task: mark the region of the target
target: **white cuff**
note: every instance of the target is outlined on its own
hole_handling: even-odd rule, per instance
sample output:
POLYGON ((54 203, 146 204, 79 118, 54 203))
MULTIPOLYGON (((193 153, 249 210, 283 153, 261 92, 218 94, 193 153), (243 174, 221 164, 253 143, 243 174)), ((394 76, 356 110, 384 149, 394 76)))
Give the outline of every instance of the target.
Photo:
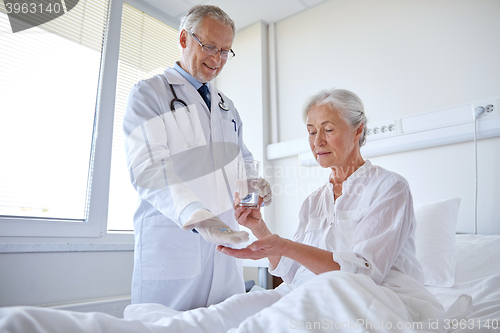
POLYGON ((362 268, 364 271, 368 270, 368 275, 371 275, 372 271, 372 265, 365 259, 357 255, 356 253, 348 251, 338 251, 333 253, 333 260, 341 266, 341 270, 352 273, 357 273, 358 268, 362 268))
POLYGON ((197 224, 206 220, 209 220, 217 216, 214 215, 214 214, 209 211, 205 209, 197 209, 190 215, 188 220, 181 227, 185 230, 190 230, 196 228, 197 224))
POLYGON ((283 277, 288 274, 293 263, 293 262, 294 261, 289 258, 285 257, 281 257, 280 261, 276 267, 272 268, 271 263, 270 264, 269 269, 269 273, 274 276, 283 277))
POLYGON ((184 208, 179 216, 179 220, 181 227, 185 225, 189 219, 192 213, 199 209, 207 209, 201 202, 197 201, 191 203, 184 208))

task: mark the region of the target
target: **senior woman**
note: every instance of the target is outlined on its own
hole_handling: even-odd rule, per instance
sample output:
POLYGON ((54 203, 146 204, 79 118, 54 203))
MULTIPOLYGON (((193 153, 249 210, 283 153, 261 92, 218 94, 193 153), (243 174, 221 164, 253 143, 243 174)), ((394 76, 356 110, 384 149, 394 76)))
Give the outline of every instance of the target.
POLYGON ((240 224, 250 229, 258 240, 245 249, 238 250, 221 246, 217 247, 222 252, 235 257, 257 259, 268 256, 271 266, 271 274, 283 277, 284 281, 290 283, 299 275, 308 271, 317 274, 334 270, 339 270, 368 275, 379 285, 392 268, 416 281, 423 282, 422 269, 415 256, 414 232, 415 222, 412 198, 409 186, 405 179, 399 175, 372 164, 361 156, 360 148, 365 142, 367 120, 362 102, 357 95, 347 90, 334 89, 322 91, 311 97, 304 107, 303 116, 309 136, 310 149, 321 167, 332 169, 328 181, 305 200, 299 214, 299 225, 293 241, 271 233, 263 220, 259 210, 251 210, 236 206, 240 199, 235 200, 235 215, 240 224))
MULTIPOLYGON (((288 240, 270 232, 262 218, 260 209, 248 209, 238 206, 240 200, 236 194, 234 204, 236 218, 240 224, 249 228, 259 240, 242 249, 235 249, 223 246, 217 248, 221 253, 239 258, 269 258, 271 273, 281 277, 285 282, 276 289, 235 295, 218 304, 183 312, 174 311, 158 304, 133 304, 125 309, 125 319, 136 319, 135 324, 123 324, 119 319, 110 324, 115 330, 119 325, 121 332, 143 331, 140 326, 148 332, 287 332, 294 328, 292 320, 302 317, 311 321, 319 318, 306 318, 327 311, 332 321, 345 323, 365 318, 381 323, 395 320, 401 323, 434 321, 440 325, 416 326, 428 331, 442 331, 444 312, 440 304, 423 286, 422 270, 415 256, 415 219, 411 194, 407 181, 399 175, 372 164, 361 157, 360 148, 365 142, 367 120, 362 102, 357 95, 347 90, 334 89, 322 91, 311 97, 304 107, 303 114, 309 136, 310 148, 321 167, 332 169, 328 181, 305 200, 300 211, 298 228, 293 240, 288 240)), ((31 311, 27 317, 33 320, 48 314, 31 311)), ((74 323, 86 319, 85 314, 72 314, 74 323)), ((86 332, 72 325, 72 333, 86 332)), ((52 332, 63 332, 59 322, 52 332)), ((356 327, 355 331, 368 331, 368 327, 356 327)), ((97 322, 101 328, 108 324, 102 320, 97 322)), ((403 331, 413 331, 405 325, 403 331)), ((347 332, 352 328, 341 325, 347 332)), ((398 331, 395 323, 391 330, 398 331)))
POLYGON ((286 284, 299 285, 318 274, 333 271, 338 271, 370 277, 362 282, 366 288, 373 290, 382 286, 391 290, 400 299, 392 305, 402 304, 400 317, 407 322, 419 322, 433 320, 434 325, 420 326, 428 331, 439 330, 444 318, 444 312, 441 305, 423 286, 423 271, 415 255, 415 229, 416 225, 412 197, 408 183, 402 176, 375 165, 361 156, 360 148, 365 143, 367 119, 362 101, 355 93, 341 89, 322 90, 310 98, 304 106, 303 115, 309 136, 310 149, 321 167, 332 169, 328 181, 305 200, 299 214, 299 225, 293 240, 285 239, 269 231, 258 209, 252 210, 237 206, 240 198, 235 199, 235 213, 238 223, 249 228, 258 240, 244 249, 234 249, 218 245, 218 250, 234 257, 256 259, 269 258, 271 274, 282 277, 286 284))

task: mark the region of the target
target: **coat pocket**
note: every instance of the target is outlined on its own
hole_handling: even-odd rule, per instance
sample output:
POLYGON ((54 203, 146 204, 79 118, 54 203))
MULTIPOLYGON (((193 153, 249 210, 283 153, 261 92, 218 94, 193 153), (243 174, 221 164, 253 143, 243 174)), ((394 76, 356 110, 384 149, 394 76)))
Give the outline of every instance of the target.
POLYGON ((236 144, 238 144, 238 134, 236 130, 236 124, 234 119, 230 120, 222 118, 221 121, 221 128, 224 142, 228 142, 236 144))
POLYGON ((141 238, 142 248, 142 252, 140 257, 141 263, 143 280, 162 280, 185 279, 193 278, 197 276, 201 273, 201 260, 200 235, 184 230, 167 220, 162 216, 155 216, 144 221, 141 238))
POLYGON ((337 211, 336 226, 335 232, 340 233, 343 237, 343 243, 348 246, 344 246, 341 248, 344 250, 350 250, 352 245, 352 241, 357 229, 357 227, 363 217, 364 217, 366 210, 361 208, 359 208, 355 210, 343 211, 337 211))

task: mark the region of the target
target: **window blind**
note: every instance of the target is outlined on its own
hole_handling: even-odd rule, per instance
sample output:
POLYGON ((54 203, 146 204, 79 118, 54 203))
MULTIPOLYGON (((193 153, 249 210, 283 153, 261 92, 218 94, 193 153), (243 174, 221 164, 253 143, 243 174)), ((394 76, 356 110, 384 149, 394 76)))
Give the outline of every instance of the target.
MULTIPOLYGON (((62 10, 68 9, 65 14, 55 19, 38 26, 38 28, 55 34, 96 50, 101 50, 102 46, 104 24, 107 20, 108 4, 108 0, 98 0, 94 1, 86 0, 79 0, 75 7, 76 0, 66 0, 62 10)), ((31 17, 25 19, 33 23, 46 19, 42 13, 35 12, 31 17)), ((7 10, 3 1, 0 1, 0 12, 6 14, 7 10)), ((12 32, 10 25, 7 21, 6 31, 12 32)), ((45 6, 49 5, 42 1, 41 3, 45 6)))
POLYGON ((180 50, 178 46, 178 30, 177 30, 124 2, 123 9, 117 81, 114 121, 110 185, 110 193, 108 211, 108 230, 133 230, 133 216, 137 199, 137 194, 131 184, 126 164, 123 132, 122 128, 125 109, 130 89, 140 80, 149 78, 157 74, 162 74, 167 67, 172 67, 180 58, 180 50))
POLYGON ((101 54, 108 13, 108 0, 81 0, 74 8, 65 14, 44 24, 13 34, 3 1, 0 1, 0 138, 1 145, 0 158, 0 216, 85 221, 87 214, 86 207, 88 180, 95 112, 100 70, 101 54))

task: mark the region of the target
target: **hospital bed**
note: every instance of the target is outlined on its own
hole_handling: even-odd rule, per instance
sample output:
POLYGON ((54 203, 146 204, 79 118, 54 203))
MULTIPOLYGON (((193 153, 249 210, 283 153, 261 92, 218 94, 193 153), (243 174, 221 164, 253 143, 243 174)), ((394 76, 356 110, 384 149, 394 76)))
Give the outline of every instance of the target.
POLYGON ((452 287, 427 287, 438 299, 445 309, 449 309, 447 314, 448 324, 448 332, 500 332, 500 235, 484 235, 458 234, 456 238, 454 249, 456 264, 456 270, 454 276, 454 283, 452 287), (462 295, 469 295, 460 297, 458 307, 451 309, 452 304, 462 295))
MULTIPOLYGON (((500 332, 500 235, 454 234, 459 202, 458 198, 425 205, 417 206, 415 210, 418 224, 416 238, 417 254, 426 274, 426 284, 429 291, 437 297, 447 311, 446 318, 439 324, 448 332, 500 332)), ((261 311, 243 328, 236 328, 230 332, 297 332, 304 331, 323 332, 335 331, 358 332, 372 331, 383 332, 410 332, 422 327, 403 323, 393 323, 391 327, 383 326, 384 315, 389 309, 377 308, 376 303, 360 299, 367 293, 360 286, 341 280, 330 279, 331 273, 326 273, 318 276, 289 294, 276 304, 261 311), (369 323, 370 329, 364 329, 369 323), (341 322, 338 318, 345 318, 341 322)), ((39 313, 33 317, 19 315, 25 308, 0 308, 0 332, 89 332, 168 332, 157 319, 144 321, 120 319, 101 313, 77 313, 68 311, 45 309, 38 309, 39 313), (11 326, 11 330, 6 330, 6 317, 11 326)), ((176 312, 172 310, 155 308, 157 318, 163 315, 167 317, 176 312)), ((431 331, 431 322, 424 326, 424 331, 431 331)))

